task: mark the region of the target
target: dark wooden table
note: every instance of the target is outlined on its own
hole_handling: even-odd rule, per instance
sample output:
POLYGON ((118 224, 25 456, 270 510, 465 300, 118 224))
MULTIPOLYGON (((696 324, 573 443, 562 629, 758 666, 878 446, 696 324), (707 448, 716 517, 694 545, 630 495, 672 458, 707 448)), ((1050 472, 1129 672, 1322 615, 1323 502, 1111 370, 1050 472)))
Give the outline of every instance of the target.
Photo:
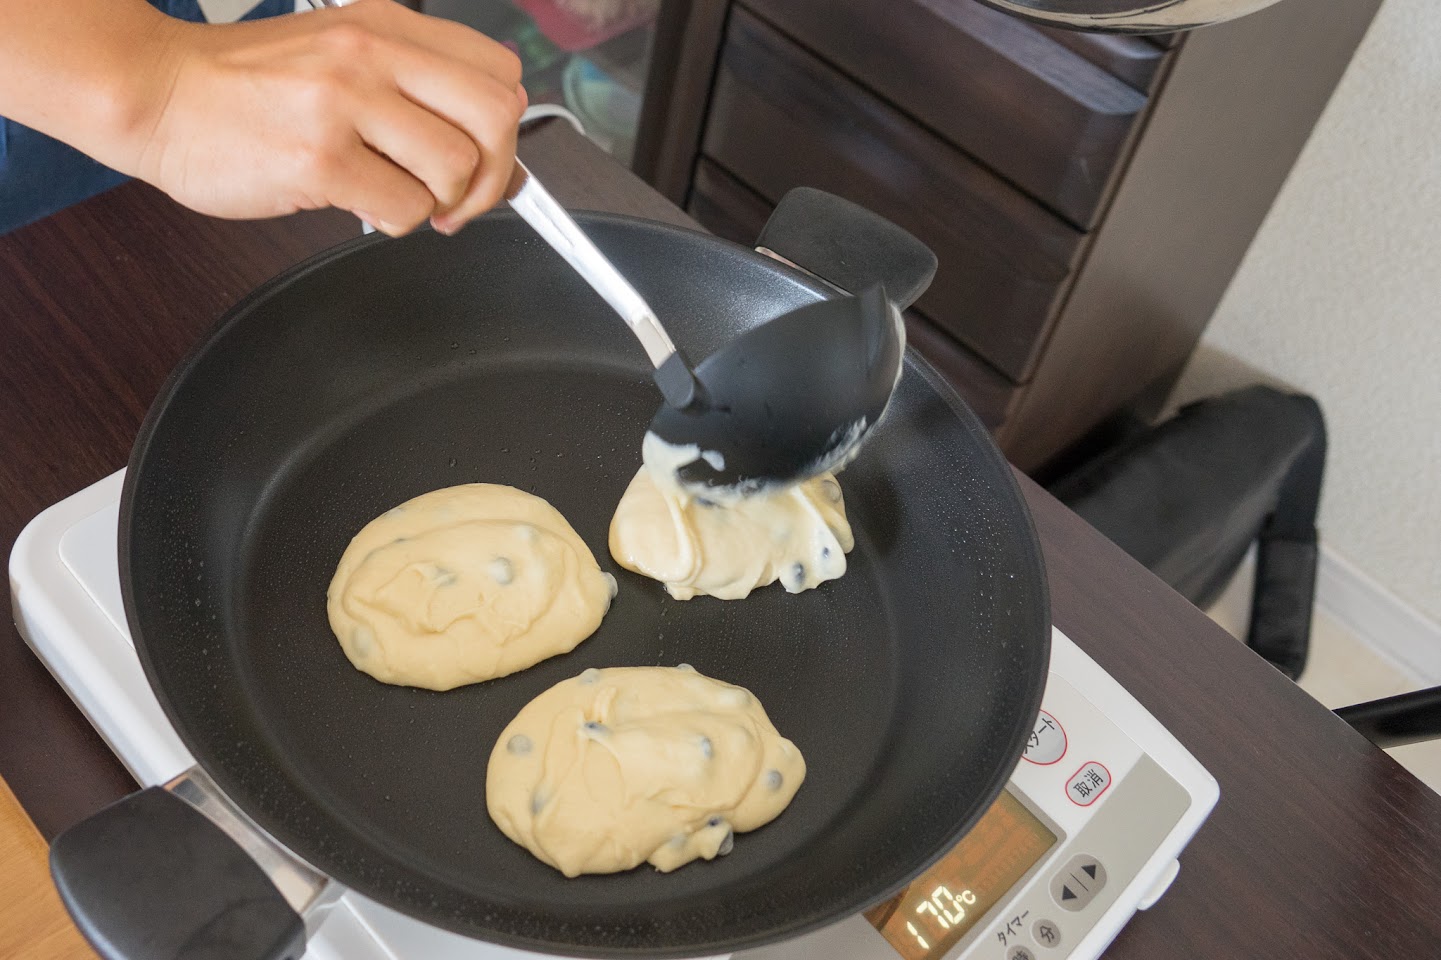
MULTIPOLYGON (((1108 670, 1187 745, 1221 782, 1221 804, 1183 856, 1179 879, 1157 906, 1132 920, 1106 956, 1116 958, 1195 957, 1362 958, 1413 960, 1441 956, 1441 799, 1024 477, 1022 483, 1046 551, 1055 623, 1108 670)), ((355 219, 331 212, 255 224, 226 223, 192 215, 145 186, 129 185, 0 240, 0 552, 7 556, 17 532, 40 510, 123 466, 142 416, 170 369, 222 310, 271 274, 356 232, 355 219)), ((126 773, 17 634, 6 616, 0 629, 0 772, 46 837, 134 788, 126 773)), ((551 123, 524 136, 521 155, 564 203, 689 224, 684 215, 563 125, 551 123)))

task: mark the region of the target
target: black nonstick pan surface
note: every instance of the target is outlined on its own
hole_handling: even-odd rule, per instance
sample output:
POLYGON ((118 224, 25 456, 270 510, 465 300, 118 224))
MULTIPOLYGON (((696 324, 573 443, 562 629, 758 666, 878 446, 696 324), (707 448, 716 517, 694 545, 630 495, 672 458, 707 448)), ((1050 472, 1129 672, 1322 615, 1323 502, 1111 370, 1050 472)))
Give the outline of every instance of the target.
MULTIPOLYGON (((175 373, 136 442, 121 507, 121 585, 140 658, 163 707, 196 760, 247 814, 306 861, 366 896, 448 930, 513 946, 580 957, 712 955, 791 936, 853 913, 888 895, 943 853, 987 808, 1013 770, 1038 708, 1049 656, 1049 612, 1037 542, 1013 477, 978 421, 925 364, 912 354, 887 418, 841 481, 857 541, 846 577, 796 597, 773 585, 740 602, 670 600, 660 585, 619 568, 606 549, 610 515, 638 464, 641 437, 659 402, 640 349, 609 309, 513 215, 491 214, 451 240, 427 232, 399 240, 368 237, 321 256, 253 292, 175 373), (534 695, 588 667, 684 663, 753 691, 807 759, 809 775, 791 807, 769 826, 737 837, 732 855, 663 875, 646 866, 620 875, 567 880, 504 837, 485 813, 487 755, 503 727, 534 695), (555 504, 619 581, 619 596, 596 634, 572 652, 506 678, 444 693, 382 685, 350 667, 327 624, 325 590, 346 543, 367 521, 404 500, 443 486, 480 481, 515 485, 555 504)), ((633 219, 592 214, 578 219, 649 300, 692 359, 775 315, 834 292, 784 265, 710 236, 633 219)))

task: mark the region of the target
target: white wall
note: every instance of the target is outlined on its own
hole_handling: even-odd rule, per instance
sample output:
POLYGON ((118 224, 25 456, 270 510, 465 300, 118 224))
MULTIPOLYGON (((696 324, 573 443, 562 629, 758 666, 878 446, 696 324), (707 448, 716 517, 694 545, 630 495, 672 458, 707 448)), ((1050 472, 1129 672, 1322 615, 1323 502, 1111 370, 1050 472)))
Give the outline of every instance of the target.
MULTIPOLYGON (((1326 544, 1434 622, 1441 622, 1441 280, 1441 5, 1434 0, 1386 0, 1239 270, 1177 392, 1180 399, 1205 395, 1252 379, 1231 357, 1318 397, 1327 416, 1331 448, 1320 526, 1326 544)), ((1324 16, 1325 0, 1287 0, 1295 8, 1310 2, 1324 16)))

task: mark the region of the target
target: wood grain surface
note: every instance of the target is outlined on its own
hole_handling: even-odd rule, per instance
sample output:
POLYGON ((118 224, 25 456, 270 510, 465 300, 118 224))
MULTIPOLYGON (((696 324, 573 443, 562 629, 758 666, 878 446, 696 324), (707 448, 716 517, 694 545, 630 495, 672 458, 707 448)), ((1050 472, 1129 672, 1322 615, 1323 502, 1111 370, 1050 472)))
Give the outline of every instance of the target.
MULTIPOLYGON (((1024 20, 977 3, 936 0, 742 0, 747 9, 845 72, 1073 224, 1085 230, 1094 224, 1113 168, 1146 100, 1136 89, 1079 54, 1061 46, 1024 20)), ((1152 46, 1128 38, 1134 44, 1159 54, 1152 46)))
MULTIPOLYGON (((1179 879, 1155 908, 1134 918, 1105 956, 1120 959, 1274 957, 1337 960, 1436 957, 1441 933, 1441 799, 1033 484, 1021 478, 1049 565, 1054 620, 1181 739, 1221 782, 1221 804, 1183 855, 1179 879)), ((355 220, 334 213, 263 224, 223 224, 187 213, 144 186, 128 186, 0 241, 0 547, 7 555, 15 534, 37 511, 122 466, 142 414, 170 367, 228 305, 261 280, 308 253, 354 233, 355 220)), ((7 622, 0 630, 0 771, 47 837, 132 788, 124 772, 7 622)), ((523 137, 522 155, 563 203, 686 221, 684 215, 558 123, 523 137)), ((0 904, 0 917, 25 910, 12 901, 0 904)))
POLYGON ((687 211, 710 232, 729 240, 746 245, 755 243, 775 204, 751 190, 713 162, 703 157, 697 161, 691 193, 687 205, 687 211))
POLYGON ((1145 37, 1111 34, 1099 34, 1033 25, 1037 32, 1111 73, 1142 93, 1150 90, 1165 56, 1166 48, 1148 41, 1145 37))
POLYGON ((71 921, 50 881, 48 866, 48 847, 4 781, 0 779, 0 957, 30 960, 94 960, 95 955, 71 921))
POLYGON ((941 260, 933 284, 915 306, 1016 382, 1023 382, 1038 357, 1049 324, 1069 288, 1073 268, 1085 248, 1086 236, 1008 183, 744 9, 733 9, 712 100, 702 152, 773 204, 791 188, 806 184, 836 193, 891 219, 930 247, 941 260))

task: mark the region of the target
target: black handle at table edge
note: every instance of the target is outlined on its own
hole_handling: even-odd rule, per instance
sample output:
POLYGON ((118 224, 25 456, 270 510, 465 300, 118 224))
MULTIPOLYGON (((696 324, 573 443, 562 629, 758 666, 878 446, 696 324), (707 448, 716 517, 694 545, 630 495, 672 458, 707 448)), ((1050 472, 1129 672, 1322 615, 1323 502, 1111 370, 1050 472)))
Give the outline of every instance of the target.
POLYGON ((757 239, 756 248, 771 252, 842 290, 854 293, 879 283, 899 309, 904 310, 923 294, 933 280, 939 260, 923 242, 892 222, 848 200, 814 188, 798 187, 786 193, 771 215, 757 239))
POLYGON ((233 839, 190 804, 157 785, 131 794, 63 832, 53 842, 50 853, 51 872, 60 897, 82 934, 104 960, 299 960, 305 950, 305 924, 260 867, 233 839))

